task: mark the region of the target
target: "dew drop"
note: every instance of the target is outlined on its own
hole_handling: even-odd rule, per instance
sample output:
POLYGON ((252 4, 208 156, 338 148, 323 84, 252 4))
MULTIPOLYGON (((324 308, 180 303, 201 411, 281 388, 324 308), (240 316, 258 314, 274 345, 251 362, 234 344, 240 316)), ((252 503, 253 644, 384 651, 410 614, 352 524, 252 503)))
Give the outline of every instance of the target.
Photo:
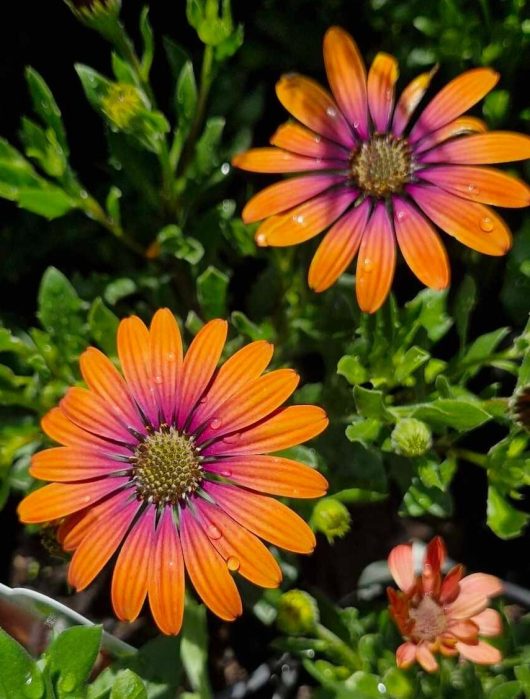
POLYGON ((267 241, 266 236, 264 233, 259 233, 256 237, 256 242, 258 246, 265 246, 267 245, 267 241))
POLYGON ((229 470, 224 470, 219 472, 222 477, 229 478, 232 476, 232 472, 229 470))
POLYGON ((85 199, 89 198, 88 197, 88 193, 86 190, 82 189, 79 193, 80 198, 85 199))
POLYGON ((227 562, 227 566, 229 570, 234 572, 238 570, 240 567, 240 563, 239 559, 233 556, 232 556, 228 558, 227 562))
POLYGON ((488 233, 493 231, 494 227, 494 223, 492 219, 488 216, 484 216, 481 220, 480 222, 480 226, 481 230, 488 233))
POLYGON ((154 378, 154 382, 157 384, 161 384, 163 383, 163 379, 161 375, 156 375, 154 378))
POLYGON ((303 225, 305 222, 305 217, 302 215, 296 215, 298 216, 293 216, 293 221, 298 224, 303 225))
POLYGON ((211 420, 210 424, 210 428, 214 430, 216 430, 220 428, 221 424, 221 420, 219 418, 215 418, 211 420))
POLYGON ((353 123, 353 127, 356 129, 358 129, 360 124, 359 125, 359 121, 354 121, 353 123))
POLYGON ((220 530, 214 525, 211 525, 207 527, 207 533, 210 539, 215 540, 217 540, 221 538, 222 534, 220 530))
POLYGON ((363 261, 363 266, 364 272, 369 273, 374 269, 374 265, 372 260, 369 258, 365 258, 363 261))
POLYGON ((402 209, 397 212, 397 219, 400 221, 404 220, 406 218, 406 214, 404 210, 403 211, 402 209))
POLYGON ((472 194, 477 195, 479 194, 479 188, 472 184, 469 184, 467 187, 467 191, 472 194))
POLYGON ((377 686, 377 689, 380 694, 385 694, 386 692, 386 687, 383 683, 379 682, 377 686))
POLYGON ((321 136, 317 134, 316 136, 315 134, 314 141, 316 143, 320 143, 322 139, 321 140, 321 136))
POLYGON ((337 112, 335 108, 331 107, 328 107, 326 110, 327 115, 332 118, 334 118, 337 116, 337 112))
POLYGON ((168 362, 172 362, 176 360, 176 356, 175 353, 171 352, 170 351, 167 355, 167 360, 168 362))
POLYGON ((226 162, 221 165, 221 172, 224 176, 225 175, 229 174, 231 168, 229 163, 226 162))

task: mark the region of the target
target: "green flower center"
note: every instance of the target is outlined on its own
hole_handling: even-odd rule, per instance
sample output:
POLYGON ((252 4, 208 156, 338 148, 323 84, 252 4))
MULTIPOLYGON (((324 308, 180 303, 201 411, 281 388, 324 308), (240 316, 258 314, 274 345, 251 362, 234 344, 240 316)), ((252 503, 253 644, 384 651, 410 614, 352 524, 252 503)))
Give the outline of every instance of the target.
POLYGON ((364 194, 381 198, 400 191, 409 180, 412 172, 412 164, 411 151, 406 139, 393 137, 389 135, 376 134, 369 141, 363 142, 359 149, 354 153, 351 163, 351 171, 354 180, 364 194))
POLYGON ((412 634, 417 640, 433 641, 446 629, 446 618, 443 609, 430 597, 427 596, 422 598, 417 608, 410 610, 410 616, 415 622, 412 634))
POLYGON ((137 446, 133 459, 133 468, 136 488, 139 497, 143 500, 157 504, 174 504, 196 491, 202 481, 203 473, 198 452, 191 438, 172 427, 163 427, 147 436, 145 440, 137 446))

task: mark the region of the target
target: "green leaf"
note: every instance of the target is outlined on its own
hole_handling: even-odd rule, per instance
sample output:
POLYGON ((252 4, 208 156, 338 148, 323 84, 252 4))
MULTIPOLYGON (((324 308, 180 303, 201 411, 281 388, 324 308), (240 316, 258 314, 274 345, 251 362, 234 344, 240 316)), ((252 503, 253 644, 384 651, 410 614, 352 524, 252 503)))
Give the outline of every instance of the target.
POLYGON ((62 150, 66 158, 68 155, 68 144, 60 110, 50 89, 40 74, 31 67, 26 67, 26 79, 30 92, 35 112, 39 115, 43 122, 52 129, 62 150))
POLYGON ((114 680, 110 694, 110 699, 147 699, 148 695, 145 687, 140 677, 130 669, 124 669, 118 673, 114 680))
POLYGON ((197 264, 202 258, 204 254, 204 247, 197 239, 185 235, 180 227, 173 224, 163 227, 157 235, 157 242, 160 248, 161 255, 171 255, 178 259, 182 259, 186 261, 191 265, 197 264))
POLYGON ((459 362, 459 366, 463 369, 466 369, 466 375, 471 376, 479 370, 482 364, 486 362, 490 356, 507 335, 510 329, 503 327, 479 337, 471 344, 459 362))
POLYGON ((395 378, 398 382, 402 383, 420 367, 428 361, 430 357, 429 353, 419 347, 414 346, 409 348, 396 366, 395 371, 395 378))
POLYGON ((520 697, 521 687, 519 681, 509 681, 495 687, 487 694, 488 699, 519 699, 520 697))
POLYGON ((445 518, 451 515, 452 511, 452 501, 450 495, 446 494, 436 487, 426 487, 419 478, 414 477, 407 491, 404 496, 399 512, 401 516, 407 516, 417 517, 429 514, 436 517, 445 518))
POLYGON ((52 641, 45 654, 48 660, 48 667, 59 699, 77 694, 83 688, 89 677, 100 649, 102 630, 101 626, 86 627, 82 626, 77 626, 65 630, 52 641))
POLYGON ((356 356, 352 355, 344 355, 339 361, 337 367, 337 374, 344 376, 351 385, 363 383, 368 380, 368 374, 360 359, 356 356))
POLYGON ((152 27, 149 20, 149 9, 146 5, 141 12, 139 25, 143 43, 143 51, 141 61, 140 70, 143 80, 147 82, 152 65, 154 56, 154 51, 155 47, 154 42, 154 35, 152 27))
POLYGON ((112 356, 116 355, 116 338, 119 321, 117 317, 104 303, 102 299, 98 296, 93 302, 89 311, 88 319, 90 334, 94 340, 106 354, 112 356))
POLYGON ((176 91, 176 108, 179 119, 179 128, 187 128, 195 113, 197 105, 197 88, 192 61, 186 61, 181 71, 177 82, 176 91))
POLYGON ((345 685, 348 691, 349 692, 343 696, 350 696, 356 699, 380 699, 385 696, 380 692, 381 681, 379 676, 361 671, 357 671, 346 681, 345 685))
POLYGON ((231 322, 238 331, 238 332, 252 340, 270 339, 273 337, 274 329, 268 324, 264 324, 258 325, 254 323, 241 311, 233 311, 230 317, 231 322))
POLYGON ((527 697, 530 697, 530 666, 526 665, 519 665, 514 668, 514 672, 516 677, 521 685, 521 689, 523 689, 527 697))
POLYGON ((376 440, 382 427, 381 421, 373 418, 360 418, 346 428, 346 436, 352 442, 357 441, 370 443, 376 440))
POLYGON ((371 418, 379 420, 383 422, 387 422, 392 419, 391 413, 387 409, 384 403, 383 392, 360 387, 362 386, 354 386, 353 394, 357 410, 360 415, 366 418, 371 418))
POLYGON ((390 696, 394 699, 411 699, 414 697, 416 689, 414 679, 411 675, 412 674, 397 668, 390 668, 381 679, 386 688, 390 696))
POLYGON ((436 426, 447 426, 462 432, 468 431, 478 427, 488 421, 492 417, 486 411, 475 403, 462 399, 450 399, 440 398, 431 403, 422 405, 418 407, 413 411, 412 416, 430 423, 436 426))
POLYGON ((505 121, 510 105, 510 93, 506 90, 502 90, 494 90, 485 97, 483 105, 483 113, 486 118, 492 127, 497 127, 505 121))
POLYGON ((461 343, 463 347, 467 342, 467 338, 470 316, 476 304, 477 298, 477 290, 475 281, 470 275, 466 275, 457 292, 453 312, 456 327, 461 343))
POLYGON ((84 304, 69 281, 60 271, 53 267, 49 267, 44 273, 38 293, 38 317, 44 329, 48 331, 55 343, 69 354, 75 354, 80 351, 84 343, 83 337, 85 329, 83 315, 84 304))
POLYGON ((28 118, 23 117, 22 122, 21 139, 24 145, 26 154, 29 158, 36 160, 44 171, 50 176, 56 178, 60 178, 65 172, 67 165, 65 155, 57 139, 55 132, 49 129, 45 130, 40 126, 28 118))
POLYGON ((44 188, 21 188, 18 194, 17 200, 20 207, 50 220, 63 216, 77 206, 75 201, 61 188, 49 185, 44 188))
POLYGON ((41 699, 45 691, 45 685, 40 671, 36 664, 24 648, 0 628, 0 696, 4 699, 41 699))
POLYGON ((195 150, 195 155, 193 163, 194 175, 208 175, 221 164, 218 154, 218 149, 225 124, 225 119, 221 117, 211 117, 207 121, 203 132, 197 143, 195 150))
POLYGON ((110 305, 114 305, 122 299, 135 293, 137 289, 136 283, 131 278, 118 278, 108 284, 104 292, 104 298, 110 305))
POLYGON ((166 55, 171 71, 173 77, 176 82, 181 72, 184 63, 190 59, 188 54, 185 49, 178 44, 172 39, 165 36, 163 39, 163 44, 166 55))
POLYGON ((510 539, 521 535, 530 518, 530 514, 525 513, 518 510, 510 504, 508 500, 502 495, 496 487, 490 486, 488 489, 487 522, 488 525, 496 535, 503 539, 510 539))
POLYGON ((227 311, 227 293, 229 278, 226 274, 220 271, 213 266, 209 266, 197 279, 197 296, 202 309, 207 319, 209 319, 226 316, 227 311))
POLYGON ((192 689, 196 691, 201 699, 209 699, 212 695, 209 683, 207 662, 208 658, 208 641, 206 619, 206 608, 187 597, 183 624, 180 652, 182 662, 192 689))

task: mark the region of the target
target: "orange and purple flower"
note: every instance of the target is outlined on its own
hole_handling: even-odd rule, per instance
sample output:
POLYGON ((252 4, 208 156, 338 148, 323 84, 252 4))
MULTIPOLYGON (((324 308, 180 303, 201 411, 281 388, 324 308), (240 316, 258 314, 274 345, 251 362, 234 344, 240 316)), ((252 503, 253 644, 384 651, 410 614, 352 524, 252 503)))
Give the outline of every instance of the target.
POLYGON ((498 636, 502 631, 502 622, 498 612, 488 607, 491 598, 502 593, 502 582, 493 575, 475 573, 464 577, 464 568, 457 564, 442 578, 441 571, 446 555, 444 543, 440 537, 436 537, 428 545, 421 575, 415 575, 411 544, 399 545, 392 550, 388 559, 390 571, 400 591, 388 588, 390 611, 405 641, 396 651, 397 667, 408 668, 417 661, 427 672, 434 672, 439 668, 434 654, 439 653, 445 656, 460 656, 478 664, 495 664, 502 659, 500 651, 480 638, 498 636))
POLYGON ((485 124, 477 118, 463 115, 496 85, 499 75, 488 67, 468 70, 450 82, 430 101, 411 128, 410 118, 429 87, 434 71, 418 75, 394 102, 399 69, 395 57, 378 52, 368 72, 352 37, 339 27, 331 27, 324 37, 324 60, 332 95, 311 79, 297 74, 284 75, 275 87, 280 102, 297 121, 281 125, 270 140, 273 147, 252 149, 236 156, 233 161, 237 167, 257 173, 306 173, 263 189, 248 202, 242 214, 245 222, 263 221, 255 236, 260 246, 287 246, 301 243, 329 229, 310 264, 309 286, 319 293, 330 287, 357 256, 356 291, 360 309, 374 313, 382 304, 390 291, 396 263, 396 241, 408 266, 424 285, 441 290, 449 285, 450 271, 446 250, 432 223, 474 250, 491 255, 504 255, 511 246, 511 234, 505 223, 487 204, 505 207, 522 207, 530 204, 530 189, 521 181, 487 165, 530 158, 530 137, 513 132, 487 132, 485 124))
POLYGON ((166 634, 178 633, 182 622, 185 570, 203 602, 222 619, 232 620, 242 612, 241 600, 231 573, 235 572, 262 587, 277 587, 282 577, 278 563, 260 539, 298 553, 311 553, 316 542, 312 531, 298 515, 269 495, 315 499, 325 493, 328 484, 322 475, 309 467, 283 457, 269 455, 309 440, 324 430, 328 422, 323 409, 309 405, 281 406, 297 388, 299 376, 289 368, 264 373, 271 359, 274 347, 262 340, 245 345, 217 369, 227 336, 227 322, 213 319, 200 330, 184 356, 181 336, 174 316, 165 308, 154 314, 149 330, 137 316, 121 321, 118 332, 118 352, 123 376, 106 356, 93 347, 84 352, 79 362, 87 388, 71 387, 58 406, 45 415, 41 426, 50 438, 62 445, 36 453, 32 460, 31 475, 51 483, 27 496, 18 507, 21 520, 26 523, 59 522, 58 538, 66 551, 74 551, 68 574, 69 583, 78 590, 86 588, 117 552, 112 581, 112 603, 119 619, 135 620, 147 597, 157 626, 166 634))

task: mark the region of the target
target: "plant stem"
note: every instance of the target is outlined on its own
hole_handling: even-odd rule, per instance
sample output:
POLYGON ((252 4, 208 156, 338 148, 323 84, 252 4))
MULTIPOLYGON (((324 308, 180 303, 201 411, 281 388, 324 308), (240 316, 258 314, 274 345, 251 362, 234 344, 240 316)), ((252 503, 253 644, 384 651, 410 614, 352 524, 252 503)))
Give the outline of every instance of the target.
POLYGON ((94 197, 88 195, 85 199, 81 200, 82 209, 87 216, 101 224, 107 230, 132 251, 143 257, 145 256, 145 251, 136 241, 123 231, 122 227, 109 217, 94 197))
POLYGON ((317 633, 317 637, 321 640, 326 641, 331 651, 349 668, 353 671, 357 671, 362 667, 357 653, 351 648, 341 639, 337 635, 321 624, 318 624, 316 629, 317 633))
POLYGON ((485 468, 486 459, 487 459, 486 455, 480 454, 474 451, 468 449, 460 448, 452 448, 448 453, 448 455, 463 459, 469 462, 479 466, 485 468))

